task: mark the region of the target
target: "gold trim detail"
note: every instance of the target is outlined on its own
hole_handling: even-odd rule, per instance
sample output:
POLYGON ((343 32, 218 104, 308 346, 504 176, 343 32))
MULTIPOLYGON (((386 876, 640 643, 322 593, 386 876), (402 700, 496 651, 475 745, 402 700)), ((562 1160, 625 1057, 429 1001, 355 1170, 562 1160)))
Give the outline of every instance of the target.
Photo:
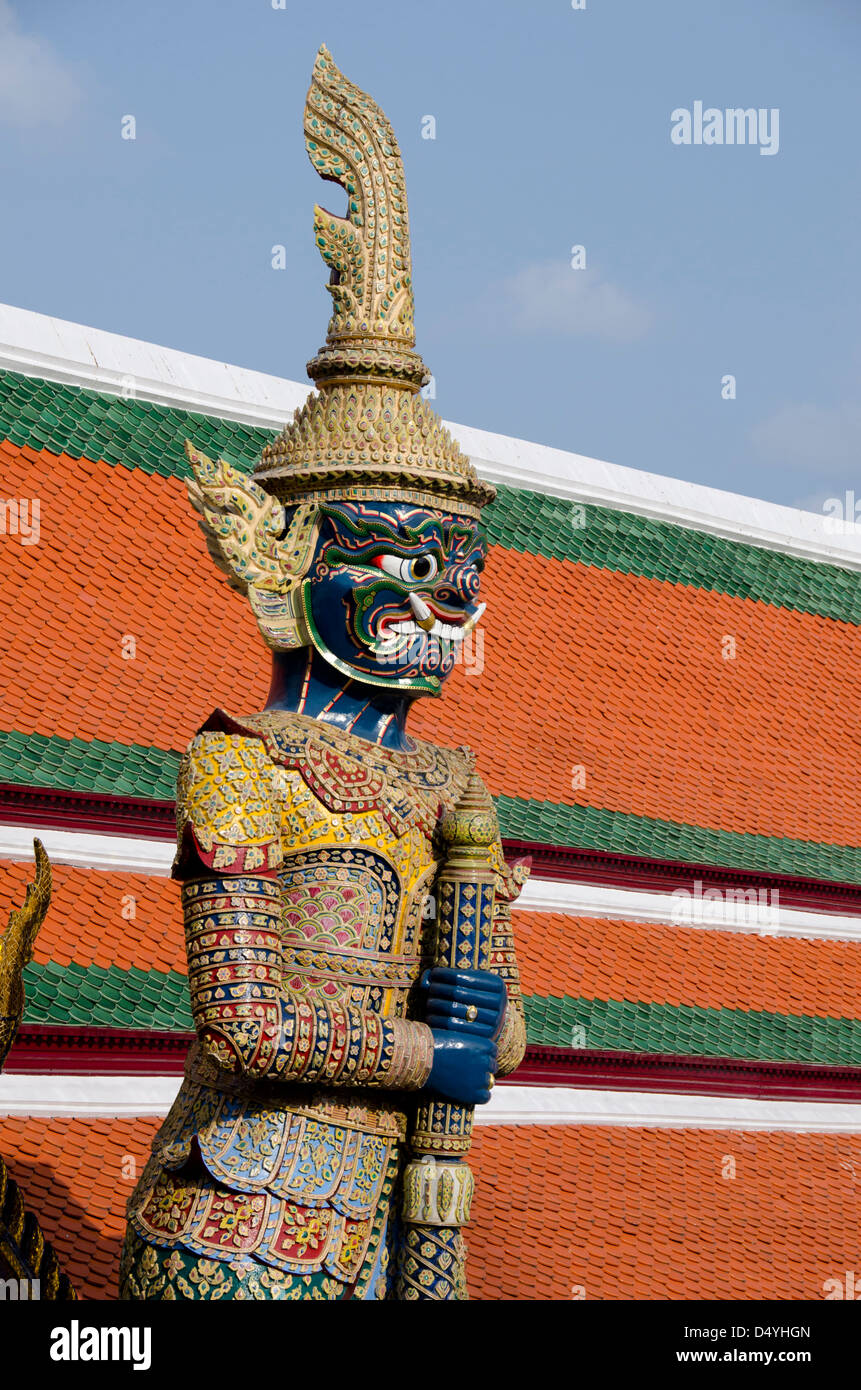
POLYGON ((403 1180, 401 1214, 404 1221, 436 1226, 460 1226, 468 1223, 475 1183, 472 1172, 464 1162, 439 1161, 432 1157, 424 1157, 407 1165, 403 1180))

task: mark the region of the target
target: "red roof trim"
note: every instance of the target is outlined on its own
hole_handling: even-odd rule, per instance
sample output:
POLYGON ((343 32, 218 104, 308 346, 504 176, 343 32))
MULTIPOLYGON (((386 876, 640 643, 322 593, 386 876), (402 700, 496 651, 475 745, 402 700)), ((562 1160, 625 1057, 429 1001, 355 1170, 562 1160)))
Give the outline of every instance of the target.
POLYGON ((667 860, 648 859, 586 848, 562 847, 506 839, 503 843, 507 860, 527 853, 532 859, 532 875, 538 878, 667 893, 680 887, 692 888, 696 882, 723 890, 752 887, 779 890, 782 907, 861 914, 861 884, 841 883, 763 871, 667 860))
MULTIPOLYGON (((701 882, 705 886, 726 889, 750 887, 753 880, 760 889, 778 889, 784 907, 861 915, 861 884, 850 884, 742 869, 666 860, 654 860, 603 851, 508 840, 502 841, 508 862, 527 856, 531 857, 533 877, 561 881, 599 884, 604 886, 664 892, 701 882)), ((120 797, 101 793, 36 788, 14 784, 0 784, 0 820, 8 824, 37 824, 61 830, 175 840, 176 831, 174 802, 120 797)))
MULTIPOLYGON (((511 1076, 500 1079, 500 1084, 743 1096, 756 1099, 861 1102, 861 1069, 736 1059, 564 1049, 537 1045, 528 1047, 523 1065, 511 1076)), ((84 1029, 71 1026, 22 1025, 4 1068, 11 1074, 181 1075, 192 1034, 112 1029, 84 1029)))
POLYGON ((861 1102, 861 1068, 744 1059, 564 1049, 538 1045, 528 1047, 524 1061, 510 1080, 519 1085, 560 1086, 600 1089, 743 1096, 754 1099, 861 1102))
POLYGON ((88 1029, 70 1025, 25 1024, 20 1027, 4 1067, 5 1074, 24 1074, 179 1075, 183 1073, 186 1055, 194 1035, 189 1033, 103 1028, 88 1029))
POLYGON ((0 819, 7 824, 30 824, 36 821, 43 826, 59 830, 176 840, 175 802, 121 797, 102 793, 60 789, 47 789, 14 784, 0 784, 0 819))

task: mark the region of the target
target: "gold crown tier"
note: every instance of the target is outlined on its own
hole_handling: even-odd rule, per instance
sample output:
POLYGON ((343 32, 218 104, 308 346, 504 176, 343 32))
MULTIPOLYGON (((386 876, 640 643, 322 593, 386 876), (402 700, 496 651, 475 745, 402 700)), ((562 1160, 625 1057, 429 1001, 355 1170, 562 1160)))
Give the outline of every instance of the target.
POLYGON ((381 384, 355 383, 351 386, 329 387, 311 395, 277 439, 265 448, 253 479, 285 504, 350 497, 413 501, 418 505, 438 506, 442 501, 473 517, 496 495, 492 486, 480 480, 468 457, 463 454, 438 416, 417 393, 381 384))
POLYGON ((361 333, 354 335, 343 333, 328 341, 307 364, 308 375, 319 385, 349 384, 358 379, 417 391, 431 380, 431 374, 418 353, 411 350, 407 342, 387 341, 383 344, 378 340, 361 333))
POLYGON ((307 152, 321 177, 344 187, 348 200, 344 218, 315 206, 315 240, 331 273, 328 287, 334 307, 325 345, 308 364, 308 373, 318 386, 273 443, 265 448, 253 480, 285 504, 345 499, 402 500, 425 506, 443 506, 473 517, 496 495, 492 486, 482 482, 433 409, 418 394, 430 376, 415 347, 408 211, 402 159, 392 128, 379 106, 339 71, 325 46, 318 51, 305 109, 304 127, 307 152))

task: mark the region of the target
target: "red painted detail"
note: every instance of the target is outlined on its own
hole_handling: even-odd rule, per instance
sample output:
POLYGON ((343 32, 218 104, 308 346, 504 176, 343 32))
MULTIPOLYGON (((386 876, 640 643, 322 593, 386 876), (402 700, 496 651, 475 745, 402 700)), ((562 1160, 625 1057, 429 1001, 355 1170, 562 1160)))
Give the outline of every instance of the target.
MULTIPOLYGON (((756 1099, 861 1102, 861 1068, 853 1068, 737 1059, 566 1049, 535 1045, 528 1047, 522 1066, 511 1076, 500 1078, 499 1085, 558 1086, 592 1089, 736 1096, 756 1099)), ((181 1075, 192 1034, 112 1029, 85 1029, 72 1026, 22 1025, 8 1058, 5 1072, 23 1074, 181 1075)))
POLYGON ((531 856, 533 877, 564 882, 575 882, 656 892, 672 891, 681 887, 692 890, 698 881, 705 887, 727 890, 753 887, 779 891, 779 901, 784 907, 840 913, 861 914, 861 884, 842 883, 763 871, 667 860, 648 859, 586 848, 562 847, 525 841, 503 840, 503 847, 508 862, 522 855, 531 856))

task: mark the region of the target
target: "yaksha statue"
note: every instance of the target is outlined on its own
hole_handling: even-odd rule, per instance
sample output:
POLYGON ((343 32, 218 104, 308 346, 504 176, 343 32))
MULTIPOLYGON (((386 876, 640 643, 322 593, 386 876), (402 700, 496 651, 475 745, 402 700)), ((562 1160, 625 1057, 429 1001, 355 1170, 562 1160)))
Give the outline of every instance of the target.
POLYGON ((483 607, 477 600, 486 549, 478 525, 481 507, 494 498, 419 392, 430 376, 414 347, 410 249, 402 161, 392 130, 379 108, 340 73, 323 47, 317 56, 303 121, 307 149, 318 172, 347 191, 346 217, 315 208, 315 239, 328 266, 334 310, 325 345, 307 366, 316 389, 248 476, 187 446, 194 479, 189 487, 214 559, 248 600, 274 660, 271 692, 264 712, 234 717, 217 710, 193 739, 182 763, 178 787, 178 850, 172 874, 181 883, 192 1012, 197 1034, 179 1093, 128 1207, 120 1293, 131 1299, 460 1299, 466 1296, 464 1240, 473 1182, 467 1162, 473 1106, 489 1101, 494 1076, 518 1067, 526 1035, 509 913, 527 870, 505 865, 492 800, 474 770, 474 754, 412 739, 404 726, 413 699, 439 693, 483 607))

